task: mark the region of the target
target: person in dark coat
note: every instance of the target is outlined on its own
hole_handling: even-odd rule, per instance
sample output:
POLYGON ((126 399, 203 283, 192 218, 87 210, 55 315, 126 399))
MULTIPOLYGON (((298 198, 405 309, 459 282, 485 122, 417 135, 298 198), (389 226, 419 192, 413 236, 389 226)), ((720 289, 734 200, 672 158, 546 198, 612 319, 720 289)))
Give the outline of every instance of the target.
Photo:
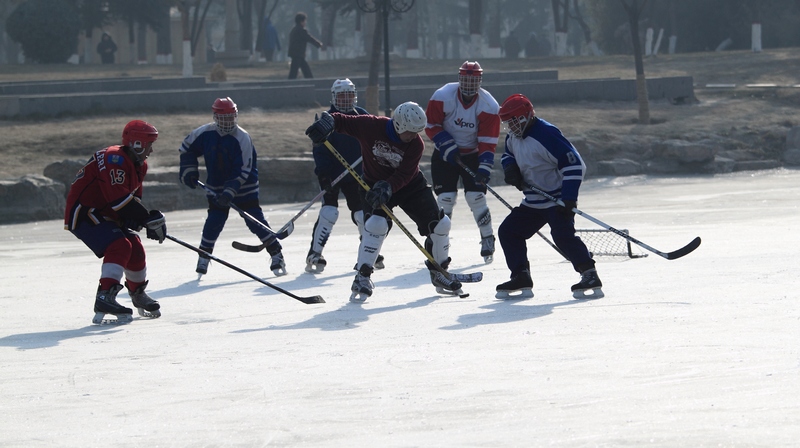
POLYGON ((103 33, 101 40, 98 44, 96 49, 97 53, 101 55, 101 62, 104 64, 114 64, 115 60, 114 54, 117 50, 117 47, 110 35, 107 33, 103 33))
POLYGON ((298 69, 302 70, 304 78, 309 79, 313 77, 310 67, 305 59, 306 45, 310 43, 320 49, 325 50, 325 45, 320 41, 310 35, 306 28, 307 15, 302 12, 298 12, 295 17, 295 25, 291 31, 289 37, 288 55, 291 59, 290 71, 288 79, 297 79, 298 69))

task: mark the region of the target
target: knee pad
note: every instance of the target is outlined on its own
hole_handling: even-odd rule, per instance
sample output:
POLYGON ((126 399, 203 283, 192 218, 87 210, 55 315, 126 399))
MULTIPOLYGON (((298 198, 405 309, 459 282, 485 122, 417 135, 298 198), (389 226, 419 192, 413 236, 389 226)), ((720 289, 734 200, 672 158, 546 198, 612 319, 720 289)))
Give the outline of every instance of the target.
POLYGON ((378 215, 373 215, 368 218, 364 224, 364 229, 365 233, 385 237, 389 230, 389 226, 386 218, 378 215))
POLYGON ((451 221, 447 215, 443 215, 437 222, 433 222, 429 225, 430 233, 427 237, 425 243, 426 248, 437 262, 440 264, 446 262, 449 256, 449 232, 451 228, 451 221))
POLYGON ((333 206, 328 205, 324 205, 320 210, 319 216, 320 220, 326 220, 331 226, 335 224, 338 220, 339 212, 338 208, 333 206))
POLYGON ((366 221, 364 225, 364 230, 359 248, 357 263, 357 267, 366 264, 373 267, 381 249, 384 240, 389 230, 389 226, 386 218, 376 215, 372 215, 366 221))
POLYGON ((359 235, 363 233, 364 225, 364 214, 363 210, 359 210, 351 212, 351 219, 353 223, 358 227, 359 235))
POLYGON ((447 216, 451 216, 455 205, 457 201, 457 192, 445 192, 437 195, 437 202, 440 208, 444 210, 444 212, 447 216))
POLYGON ((323 206, 320 211, 318 219, 314 226, 312 239, 311 250, 318 253, 321 253, 329 237, 338 218, 339 212, 337 208, 332 206, 323 206))

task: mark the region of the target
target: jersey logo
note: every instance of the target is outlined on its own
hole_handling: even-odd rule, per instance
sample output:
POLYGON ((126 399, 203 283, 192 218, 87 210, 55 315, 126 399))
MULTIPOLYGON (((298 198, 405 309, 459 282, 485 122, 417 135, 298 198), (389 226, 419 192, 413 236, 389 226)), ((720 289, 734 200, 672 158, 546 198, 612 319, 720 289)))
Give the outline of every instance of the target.
POLYGON ((399 154, 393 151, 390 145, 385 142, 377 141, 373 147, 372 151, 378 163, 384 166, 387 166, 396 169, 400 164, 402 160, 402 154, 399 154))
POLYGON ((458 119, 454 121, 454 125, 459 127, 462 128, 468 128, 472 129, 476 127, 474 123, 467 122, 462 119, 464 118, 459 117, 458 119))
POLYGON ((122 165, 124 160, 122 156, 118 155, 111 155, 107 157, 107 160, 109 164, 118 165, 122 165))

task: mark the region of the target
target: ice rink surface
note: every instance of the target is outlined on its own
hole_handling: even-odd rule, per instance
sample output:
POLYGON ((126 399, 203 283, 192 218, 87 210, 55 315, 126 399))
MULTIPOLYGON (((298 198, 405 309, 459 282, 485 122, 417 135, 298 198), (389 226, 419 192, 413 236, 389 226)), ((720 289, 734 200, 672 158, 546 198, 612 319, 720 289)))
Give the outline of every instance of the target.
MULTIPOLYGON (((509 278, 500 245, 493 264, 482 263, 477 228, 461 193, 454 214, 451 271, 485 273, 482 283, 464 285, 468 299, 436 295, 420 253, 403 233, 393 228, 383 248, 387 268, 374 273, 375 293, 363 306, 348 303, 358 240, 345 208, 326 247, 327 269, 317 276, 302 272, 318 205, 297 221, 293 235, 283 241, 289 275, 276 279, 268 269, 266 255, 234 251, 231 241, 258 243, 233 212, 215 250, 215 255, 298 295, 322 295, 327 303, 308 306, 212 261, 209 273, 198 280, 195 253, 174 243, 145 240, 151 295, 162 304, 163 317, 114 327, 90 324, 100 261, 58 221, 0 226, 0 447, 536 447, 540 446, 789 447, 800 441, 800 310, 798 294, 798 254, 800 244, 800 171, 778 170, 710 176, 598 178, 584 182, 578 208, 663 252, 673 251, 700 235, 704 243, 695 252, 675 261, 652 255, 640 259, 598 258, 606 298, 593 301, 573 300, 569 289, 579 275, 536 235, 528 244, 536 297, 522 301, 497 301, 494 287, 509 278)), ((167 212, 169 234, 197 246, 205 210, 167 212)), ((290 219, 304 204, 264 205, 265 214, 275 229, 290 219)), ((495 230, 508 210, 489 194, 495 230)), ((522 195, 509 186, 494 189, 514 206, 522 195)), ((599 228, 579 216, 577 228, 599 228)), ((400 211, 399 219, 414 232, 413 223, 400 211)), ((130 306, 127 292, 121 292, 120 303, 130 306)))

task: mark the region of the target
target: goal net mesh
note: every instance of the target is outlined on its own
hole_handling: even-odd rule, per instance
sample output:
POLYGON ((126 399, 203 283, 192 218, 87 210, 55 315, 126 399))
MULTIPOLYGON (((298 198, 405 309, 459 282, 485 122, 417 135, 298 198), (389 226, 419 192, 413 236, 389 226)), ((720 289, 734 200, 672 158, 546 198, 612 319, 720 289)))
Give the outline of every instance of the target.
MULTIPOLYGON (((608 230, 602 229, 576 229, 576 235, 579 236, 593 256, 640 258, 647 257, 646 253, 631 245, 630 241, 608 230)), ((624 229, 619 230, 628 235, 628 230, 624 229)))

